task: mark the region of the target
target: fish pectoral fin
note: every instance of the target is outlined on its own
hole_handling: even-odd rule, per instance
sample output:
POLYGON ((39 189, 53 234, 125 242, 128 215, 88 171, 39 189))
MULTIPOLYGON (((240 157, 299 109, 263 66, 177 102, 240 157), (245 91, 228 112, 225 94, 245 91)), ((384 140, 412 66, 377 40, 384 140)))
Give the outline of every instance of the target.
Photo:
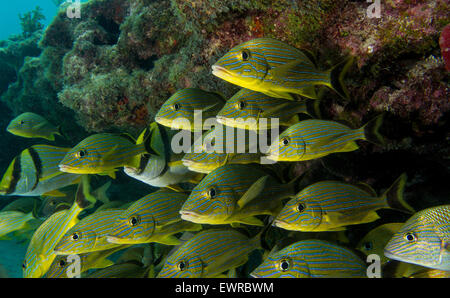
POLYGON ((374 189, 369 185, 365 183, 361 182, 360 182, 356 184, 355 185, 355 186, 368 193, 373 197, 377 197, 378 196, 374 189))
POLYGON ((168 162, 167 166, 168 165, 170 167, 182 166, 183 164, 182 160, 177 160, 179 161, 174 161, 168 162))
POLYGON ((348 143, 340 150, 338 151, 343 152, 349 152, 354 151, 359 149, 359 147, 356 143, 355 141, 352 141, 348 143))
POLYGON ((169 235, 164 237, 154 242, 157 242, 161 244, 170 245, 179 245, 183 243, 173 235, 169 235))
POLYGON ((42 196, 47 196, 60 197, 64 197, 67 195, 63 193, 58 190, 54 190, 43 194, 42 196))
POLYGON ((177 192, 185 192, 185 190, 178 185, 166 185, 168 186, 164 186, 167 188, 177 192))
MULTIPOLYGON (((217 102, 208 106, 203 109, 203 112, 206 112, 218 106, 219 104, 219 102, 217 102)), ((221 102, 220 104, 222 104, 221 102)))
POLYGON ((318 97, 316 91, 315 86, 310 86, 300 89, 301 95, 305 97, 313 99, 317 99, 318 97))
POLYGON ((264 225, 264 223, 262 221, 255 217, 251 216, 252 217, 248 217, 237 220, 235 222, 239 223, 243 223, 243 224, 259 226, 263 227, 264 225))
POLYGON ((109 161, 113 159, 114 157, 114 153, 117 149, 119 145, 115 145, 114 147, 107 152, 106 152, 102 158, 102 163, 104 164, 109 161))
POLYGON ((98 174, 98 175, 103 176, 108 176, 112 178, 112 179, 116 179, 116 170, 111 170, 113 171, 110 171, 98 174))
POLYGON ((113 261, 106 259, 101 259, 101 260, 95 263, 94 267, 91 268, 96 269, 105 268, 111 266, 115 264, 113 261))
POLYGON ((62 172, 58 171, 50 175, 48 175, 44 177, 39 177, 39 182, 41 182, 51 179, 60 175, 64 173, 62 172))
POLYGON ((263 191, 264 190, 267 183, 267 179, 270 177, 267 175, 260 178, 255 182, 253 183, 239 200, 237 203, 240 209, 241 209, 251 201, 260 195, 263 191))
POLYGON ((268 109, 263 110, 260 114, 260 117, 263 118, 268 118, 276 113, 277 113, 284 110, 293 104, 291 103, 293 102, 285 102, 287 103, 280 104, 268 109))
POLYGON ((196 173, 188 182, 195 184, 201 183, 199 182, 206 176, 202 173, 196 173))

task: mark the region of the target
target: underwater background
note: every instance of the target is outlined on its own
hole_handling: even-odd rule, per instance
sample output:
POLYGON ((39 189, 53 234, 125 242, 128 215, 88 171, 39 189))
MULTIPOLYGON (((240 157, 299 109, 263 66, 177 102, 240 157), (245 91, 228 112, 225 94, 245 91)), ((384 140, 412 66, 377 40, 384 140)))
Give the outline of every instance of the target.
MULTIPOLYGON (((330 90, 324 91, 320 108, 323 119, 336 120, 356 128, 384 112, 384 120, 381 132, 388 142, 383 146, 361 142, 359 150, 294 164, 293 177, 305 174, 302 181, 305 186, 321 180, 336 180, 367 183, 380 193, 392 184, 399 175, 405 172, 408 177, 405 189, 405 199, 417 210, 450 203, 450 97, 449 86, 450 52, 442 50, 450 47, 449 4, 447 0, 381 0, 381 17, 369 17, 367 1, 301 0, 97 0, 83 1, 80 18, 69 18, 66 13, 67 5, 49 0, 6 2, 0 14, 0 129, 1 146, 0 172, 4 173, 13 158, 24 149, 36 144, 51 144, 63 147, 72 147, 89 135, 101 132, 126 132, 136 137, 151 122, 163 103, 177 90, 190 87, 219 91, 228 99, 240 89, 212 75, 211 66, 234 46, 254 38, 271 37, 314 53, 319 69, 327 69, 350 55, 356 59, 344 79, 350 95, 349 99, 340 98, 330 90), (61 128, 65 136, 55 142, 17 137, 7 132, 6 127, 13 118, 24 112, 38 113, 61 128)), ((22 277, 22 265, 29 239, 0 240, 0 277, 22 277)), ((118 172, 108 191, 110 200, 133 201, 156 189, 118 172)), ((346 234, 353 247, 369 231, 382 223, 406 221, 409 216, 389 210, 380 210, 381 218, 376 222, 350 227, 346 234)), ((0 196, 0 209, 18 197, 0 196)), ((94 178, 94 184, 101 185, 107 177, 94 178)))

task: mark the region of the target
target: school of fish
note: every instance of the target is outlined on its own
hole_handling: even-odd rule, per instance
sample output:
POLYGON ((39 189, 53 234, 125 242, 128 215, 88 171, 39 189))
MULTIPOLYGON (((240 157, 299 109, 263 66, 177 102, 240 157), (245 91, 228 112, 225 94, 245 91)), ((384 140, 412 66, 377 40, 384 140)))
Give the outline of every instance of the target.
MULTIPOLYGON (((369 277, 366 256, 379 256, 382 277, 450 277, 450 205, 431 206, 423 210, 416 210, 405 200, 406 174, 401 173, 383 190, 375 191, 369 184, 335 180, 325 180, 304 186, 301 177, 286 175, 293 164, 358 150, 363 141, 383 147, 384 141, 379 131, 383 121, 383 114, 368 120, 360 127, 351 127, 346 124, 321 118, 321 90, 328 89, 341 98, 349 98, 343 79, 353 60, 345 59, 327 70, 319 69, 310 53, 271 38, 257 38, 235 46, 212 66, 212 75, 242 88, 228 100, 220 92, 191 88, 177 90, 162 106, 148 125, 137 138, 124 133, 98 133, 89 136, 71 148, 37 144, 23 150, 10 162, 0 182, 0 195, 14 200, 0 210, 0 239, 26 242, 28 246, 22 265, 24 278, 62 278, 78 276, 93 278, 151 278, 204 277, 312 278, 316 277, 359 278, 369 277), (110 200, 108 194, 118 171, 122 170, 128 177, 155 188, 153 192, 131 201, 110 200), (352 245, 345 233, 350 227, 377 222, 382 208, 411 217, 406 222, 382 222, 352 245), (93 190, 94 180, 106 182, 93 190), (280 235, 277 241, 269 241, 272 234, 280 235), (182 140, 184 150, 174 148, 182 140), (79 263, 78 269, 74 269, 75 260, 79 263)), ((27 112, 13 119, 6 130, 19 137, 44 139, 53 142, 65 137, 60 128, 39 115, 27 112)))

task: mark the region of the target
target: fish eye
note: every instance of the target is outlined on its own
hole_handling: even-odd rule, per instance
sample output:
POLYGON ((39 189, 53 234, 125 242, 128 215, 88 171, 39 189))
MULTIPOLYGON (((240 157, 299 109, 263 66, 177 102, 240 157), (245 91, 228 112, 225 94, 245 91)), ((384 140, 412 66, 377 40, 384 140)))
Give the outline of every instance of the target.
POLYGON ((131 226, 135 226, 140 223, 140 217, 138 216, 132 216, 129 220, 130 227, 131 226))
POLYGON ((246 105, 244 101, 240 101, 236 103, 236 107, 238 110, 242 110, 244 109, 246 105))
POLYGON ((52 206, 53 206, 57 203, 54 201, 52 201, 49 203, 51 207, 52 206))
POLYGON ((187 261, 180 261, 177 266, 178 270, 181 271, 185 271, 187 267, 188 266, 187 261))
POLYGON ((413 233, 409 232, 404 234, 404 239, 411 243, 416 241, 417 239, 416 235, 413 233))
POLYGON ((210 188, 208 191, 208 197, 212 199, 216 196, 216 190, 214 188, 210 188))
POLYGON ((290 263, 288 259, 282 259, 279 264, 279 267, 282 272, 286 272, 288 269, 289 271, 290 263))
POLYGON ((306 208, 304 203, 299 203, 296 208, 299 213, 302 213, 305 209, 306 208))
POLYGON ((22 264, 22 268, 25 269, 26 269, 27 265, 26 267, 26 262, 25 260, 22 264))
POLYGON ((81 150, 77 152, 76 155, 77 158, 82 158, 86 156, 87 154, 86 150, 81 150))
POLYGON ((250 51, 246 49, 244 49, 243 51, 242 49, 241 56, 242 60, 244 61, 248 61, 251 55, 250 56, 250 51))
POLYGON ((172 109, 175 111, 178 111, 181 107, 182 106, 178 103, 176 103, 172 105, 172 109))
POLYGON ((71 236, 71 239, 75 241, 79 240, 81 237, 82 236, 77 233, 73 233, 71 236))
POLYGON ((363 245, 364 249, 368 251, 368 250, 372 250, 373 249, 373 245, 372 242, 365 242, 363 245))
POLYGON ((60 260, 59 264, 58 262, 59 267, 63 268, 64 267, 66 266, 66 262, 64 260, 60 260))
POLYGON ((283 145, 283 146, 287 146, 290 142, 290 139, 287 137, 285 137, 281 139, 281 141, 283 145))

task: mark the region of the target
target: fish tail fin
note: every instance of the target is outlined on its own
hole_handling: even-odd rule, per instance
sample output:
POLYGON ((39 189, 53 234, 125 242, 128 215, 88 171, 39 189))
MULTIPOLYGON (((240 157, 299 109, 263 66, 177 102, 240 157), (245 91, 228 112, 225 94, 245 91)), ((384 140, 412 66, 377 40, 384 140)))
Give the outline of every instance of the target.
POLYGON ((304 175, 305 177, 305 173, 302 174, 297 176, 290 181, 289 181, 287 185, 288 191, 290 196, 292 196, 299 192, 300 188, 301 180, 302 182, 304 175))
POLYGON ((32 211, 28 214, 26 215, 30 217, 30 219, 37 219, 41 218, 39 216, 38 199, 34 200, 33 207, 32 211))
POLYGON ((354 58, 352 57, 350 58, 342 61, 334 66, 328 71, 330 75, 330 80, 331 88, 343 98, 345 99, 349 99, 349 94, 347 89, 344 84, 344 78, 351 65, 353 64, 354 58))
POLYGON ((57 125, 57 130, 56 134, 62 137, 67 140, 68 138, 65 134, 62 129, 62 127, 60 124, 58 127, 57 125))
POLYGON ((403 173, 382 195, 382 198, 385 198, 388 206, 393 209, 399 210, 408 213, 413 213, 416 211, 404 200, 404 190, 407 179, 406 173, 403 173))
POLYGON ((266 237, 269 230, 273 223, 274 217, 270 216, 266 221, 268 221, 264 223, 264 227, 262 229, 252 240, 256 247, 261 248, 265 250, 270 250, 269 247, 270 247, 267 241, 266 240, 267 237, 266 237))
POLYGON ((317 99, 307 99, 305 100, 306 112, 307 114, 316 119, 321 119, 321 109, 320 107, 321 101, 317 99))
POLYGON ((94 194, 95 198, 105 204, 110 202, 109 198, 106 193, 109 188, 110 187, 112 182, 110 181, 108 181, 108 182, 102 185, 102 186, 97 189, 96 189, 94 194))
POLYGON ((379 132, 380 127, 382 126, 383 120, 383 114, 380 115, 372 119, 364 125, 361 129, 363 131, 364 135, 364 139, 370 142, 381 146, 385 144, 385 141, 383 137, 379 132))
POLYGON ((81 181, 78 187, 75 198, 75 202, 78 206, 78 207, 82 209, 86 209, 90 208, 94 206, 97 200, 96 199, 91 193, 90 186, 90 180, 89 175, 83 175, 81 179, 81 181))

